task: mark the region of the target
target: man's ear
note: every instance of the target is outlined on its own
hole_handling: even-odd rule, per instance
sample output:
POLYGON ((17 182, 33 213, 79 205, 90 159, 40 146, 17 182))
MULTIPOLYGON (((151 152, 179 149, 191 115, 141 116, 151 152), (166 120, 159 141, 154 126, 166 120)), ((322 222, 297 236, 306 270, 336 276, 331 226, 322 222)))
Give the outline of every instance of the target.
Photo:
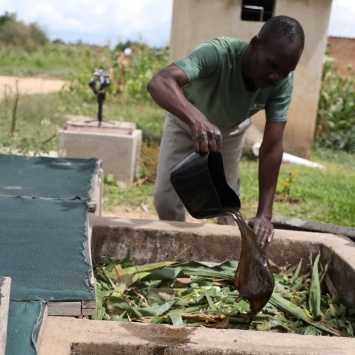
POLYGON ((250 42, 250 49, 254 50, 258 48, 260 44, 260 39, 257 35, 253 37, 250 42))

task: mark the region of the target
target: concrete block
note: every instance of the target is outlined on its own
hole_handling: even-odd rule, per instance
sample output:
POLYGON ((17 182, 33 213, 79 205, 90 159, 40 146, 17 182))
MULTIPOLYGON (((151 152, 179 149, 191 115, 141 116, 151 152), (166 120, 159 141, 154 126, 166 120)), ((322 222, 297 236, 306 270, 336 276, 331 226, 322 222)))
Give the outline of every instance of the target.
POLYGON ((47 324, 38 355, 66 355, 70 354, 95 355, 115 355, 119 354, 132 355, 183 355, 187 354, 192 355, 338 355, 354 355, 355 339, 347 338, 290 334, 284 334, 269 332, 259 332, 230 329, 186 328, 166 325, 129 323, 109 321, 98 321, 65 317, 48 317, 47 324))
POLYGON ((136 179, 138 167, 138 161, 140 148, 140 144, 142 139, 142 131, 136 129, 127 134, 110 133, 104 132, 100 133, 91 131, 85 131, 84 127, 83 130, 71 130, 63 129, 58 132, 58 152, 65 151, 65 157, 70 158, 95 158, 102 159, 103 163, 103 168, 106 174, 112 174, 117 181, 132 182, 136 179))

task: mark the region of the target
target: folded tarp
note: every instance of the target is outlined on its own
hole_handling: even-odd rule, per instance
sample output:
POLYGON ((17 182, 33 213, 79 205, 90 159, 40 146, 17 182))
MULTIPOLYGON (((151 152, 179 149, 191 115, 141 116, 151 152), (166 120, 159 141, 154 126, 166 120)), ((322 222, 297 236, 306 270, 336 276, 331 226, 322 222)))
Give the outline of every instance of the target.
POLYGON ((95 300, 94 287, 90 283, 91 268, 89 255, 85 255, 85 246, 88 242, 87 237, 87 207, 85 201, 77 200, 69 201, 47 200, 20 198, 0 198, 0 275, 6 275, 12 278, 10 301, 68 301, 95 300))
POLYGON ((37 355, 37 347, 38 335, 43 319, 45 306, 42 302, 36 301, 29 302, 10 302, 6 350, 6 355, 37 355))
POLYGON ((38 157, 31 157, 11 155, 0 155, 0 196, 14 196, 62 199, 77 199, 90 200, 90 191, 93 187, 93 177, 98 174, 99 165, 97 159, 76 159, 60 158, 38 157))

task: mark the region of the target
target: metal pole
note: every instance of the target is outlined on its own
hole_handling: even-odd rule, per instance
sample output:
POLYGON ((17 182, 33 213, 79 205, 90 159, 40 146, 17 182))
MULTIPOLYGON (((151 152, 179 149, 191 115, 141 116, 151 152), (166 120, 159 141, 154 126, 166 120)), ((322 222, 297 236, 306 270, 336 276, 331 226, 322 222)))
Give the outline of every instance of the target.
POLYGON ((98 98, 98 125, 101 126, 102 119, 103 103, 105 99, 105 93, 103 92, 98 92, 97 96, 98 98))

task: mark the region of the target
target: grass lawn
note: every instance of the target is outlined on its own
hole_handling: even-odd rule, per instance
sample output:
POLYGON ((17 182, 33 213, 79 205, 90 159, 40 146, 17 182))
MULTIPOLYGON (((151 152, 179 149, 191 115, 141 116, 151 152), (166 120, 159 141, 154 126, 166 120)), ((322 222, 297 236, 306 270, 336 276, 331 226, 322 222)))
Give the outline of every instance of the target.
MULTIPOLYGON (((273 215, 280 215, 313 221, 352 227, 354 226, 355 206, 353 198, 355 194, 355 156, 341 152, 321 151, 315 151, 311 159, 325 165, 324 169, 313 168, 287 163, 282 164, 279 177, 287 181, 289 174, 298 170, 298 174, 291 186, 289 196, 290 202, 282 200, 280 193, 276 194, 273 215)), ((124 206, 126 210, 139 208, 143 204, 146 209, 154 211, 153 202, 151 194, 153 183, 140 185, 132 184, 119 184, 115 186, 111 184, 105 184, 104 193, 105 209, 112 210, 118 205, 124 206)), ((245 217, 253 217, 256 212, 258 200, 258 183, 257 178, 258 164, 257 160, 249 160, 245 158, 241 163, 240 173, 242 182, 241 211, 245 217)), ((278 193, 283 186, 278 184, 278 193)))

